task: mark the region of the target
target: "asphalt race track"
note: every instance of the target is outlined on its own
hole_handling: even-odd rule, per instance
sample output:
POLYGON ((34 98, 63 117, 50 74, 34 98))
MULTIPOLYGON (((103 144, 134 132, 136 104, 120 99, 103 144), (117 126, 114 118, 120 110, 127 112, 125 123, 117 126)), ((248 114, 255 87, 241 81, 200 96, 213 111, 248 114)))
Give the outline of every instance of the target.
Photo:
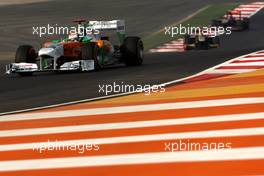
MULTIPOLYGON (((144 36, 163 28, 166 25, 174 23, 203 7, 208 4, 223 2, 242 2, 237 0, 233 0, 229 1, 225 0, 165 0, 162 1, 158 0, 108 0, 95 1, 97 0, 52 0, 49 2, 44 2, 22 5, 16 5, 1 7, 0 5, 0 37, 1 41, 0 52, 7 52, 9 51, 14 52, 18 45, 23 44, 31 44, 37 47, 41 44, 41 41, 46 41, 48 36, 40 38, 36 35, 32 35, 32 27, 41 26, 54 25, 56 24, 65 26, 65 24, 72 25, 72 20, 76 18, 84 17, 88 20, 101 20, 122 19, 126 19, 126 30, 129 35, 135 35, 144 36)), ((1 61, 3 56, 2 54, 0 59, 1 61)))
MULTIPOLYGON (((99 89, 98 85, 107 84, 111 84, 114 82, 126 84, 156 84, 169 81, 188 76, 220 63, 226 60, 257 50, 263 49, 264 43, 263 33, 264 27, 263 19, 264 15, 264 11, 261 11, 251 19, 251 31, 234 33, 232 36, 225 36, 222 40, 222 48, 206 51, 194 51, 183 53, 158 53, 146 54, 143 67, 123 67, 103 70, 99 72, 57 74, 49 73, 41 74, 37 74, 31 77, 8 76, 4 75, 4 65, 10 61, 4 60, 0 61, 1 68, 0 73, 0 112, 4 112, 48 105, 96 97, 105 95, 97 93, 99 89)), ((10 24, 13 28, 4 32, 10 32, 10 37, 1 34, 1 38, 3 44, 0 48, 1 52, 14 50, 22 39, 26 40, 30 43, 34 44, 35 40, 31 34, 28 40, 26 34, 28 33, 26 26, 29 26, 31 21, 35 24, 48 23, 49 17, 45 14, 54 15, 53 21, 61 19, 63 23, 70 21, 74 16, 85 16, 85 7, 78 4, 73 8, 71 4, 62 8, 64 12, 54 10, 60 8, 59 1, 46 4, 41 4, 26 5, 21 8, 18 5, 16 10, 11 11, 11 7, 6 7, 0 12, 1 16, 1 30, 10 24), (25 10, 31 6, 42 6, 46 6, 46 10, 25 10), (14 34, 18 30, 14 25, 22 25, 22 33, 18 35, 14 34), (20 9, 22 14, 20 18, 24 17, 25 21, 14 19, 14 13, 19 17, 20 9), (70 12, 65 14, 65 11, 70 12), (37 14, 40 16, 33 16, 37 14)), ((135 4, 142 5, 151 4, 149 14, 140 22, 141 16, 145 13, 142 8, 139 13, 134 16, 128 11, 114 11, 112 17, 118 17, 124 14, 128 24, 128 33, 143 36, 148 34, 144 31, 153 32, 149 29, 161 28, 164 24, 165 19, 168 24, 174 22, 196 10, 208 3, 213 1, 197 1, 191 0, 184 3, 180 0, 178 6, 174 0, 167 0, 168 3, 161 2, 171 8, 172 5, 167 5, 171 2, 175 7, 174 11, 169 13, 164 12, 159 15, 159 19, 155 19, 151 17, 155 12, 155 10, 162 9, 157 2, 149 1, 135 1, 134 6, 126 6, 130 9, 135 8, 135 4), (145 23, 149 25, 141 26, 145 23)), ((115 5, 109 6, 99 14, 93 16, 93 18, 110 15, 109 9, 117 7, 117 1, 115 5)), ((96 14, 96 11, 88 11, 87 15, 96 14)), ((84 0, 78 0, 77 2, 84 2, 84 0)), ((128 5, 123 2, 123 6, 128 5)), ((95 6, 94 2, 91 6, 95 6)), ((108 3, 106 1, 101 3, 108 3)))

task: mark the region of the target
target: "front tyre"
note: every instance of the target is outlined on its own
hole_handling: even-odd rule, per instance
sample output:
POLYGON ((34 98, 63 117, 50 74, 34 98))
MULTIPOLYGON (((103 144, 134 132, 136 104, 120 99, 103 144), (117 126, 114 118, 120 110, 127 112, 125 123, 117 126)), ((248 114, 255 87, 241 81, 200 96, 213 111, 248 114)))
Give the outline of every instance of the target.
MULTIPOLYGON (((17 48, 15 58, 15 63, 36 63, 37 56, 38 56, 34 48, 30 45, 21 45, 17 48)), ((21 72, 17 74, 20 74, 18 75, 25 76, 30 76, 34 73, 30 72, 21 72)))
POLYGON ((36 63, 37 54, 35 50, 32 46, 28 45, 22 45, 18 47, 16 52, 15 59, 15 63, 36 63))
POLYGON ((250 22, 249 18, 244 18, 243 25, 244 25, 244 29, 247 30, 250 28, 250 22))
POLYGON ((95 71, 96 70, 100 70, 102 66, 101 65, 99 62, 98 50, 98 46, 93 42, 89 42, 91 43, 88 43, 83 46, 82 45, 81 52, 81 56, 82 60, 94 60, 95 71))
POLYGON ((124 40, 124 42, 121 48, 122 55, 124 63, 128 66, 137 66, 142 65, 143 61, 143 49, 144 49, 142 40, 138 37, 126 37, 124 40))

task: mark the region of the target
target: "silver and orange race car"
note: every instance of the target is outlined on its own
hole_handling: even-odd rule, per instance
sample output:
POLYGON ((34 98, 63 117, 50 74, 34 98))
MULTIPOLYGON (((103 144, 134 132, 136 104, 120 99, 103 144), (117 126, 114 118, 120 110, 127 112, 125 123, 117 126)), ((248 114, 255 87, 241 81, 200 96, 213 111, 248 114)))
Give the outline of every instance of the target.
POLYGON ((67 38, 60 40, 53 40, 53 41, 44 43, 43 47, 37 52, 31 45, 22 45, 18 47, 15 58, 15 62, 6 66, 6 74, 17 73, 22 76, 31 75, 35 72, 62 71, 83 71, 98 70, 110 66, 122 64, 128 66, 134 66, 141 65, 143 61, 143 43, 140 37, 126 37, 125 32, 125 24, 124 20, 100 21, 93 21, 85 22, 85 20, 75 20, 78 26, 85 27, 89 26, 92 30, 97 32, 86 33, 84 29, 81 34, 79 33, 70 34, 67 38), (103 35, 103 31, 115 31, 117 37, 118 45, 113 45, 110 41, 110 36, 103 35))

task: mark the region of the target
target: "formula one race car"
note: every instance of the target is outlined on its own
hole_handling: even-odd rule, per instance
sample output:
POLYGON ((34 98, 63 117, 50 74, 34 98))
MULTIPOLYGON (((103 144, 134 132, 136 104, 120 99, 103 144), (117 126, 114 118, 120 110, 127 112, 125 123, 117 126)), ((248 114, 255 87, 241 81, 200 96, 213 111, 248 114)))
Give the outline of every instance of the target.
POLYGON ((196 49, 205 49, 216 48, 220 47, 220 40, 219 36, 206 35, 197 33, 198 34, 186 34, 184 37, 184 43, 185 47, 187 50, 196 49))
POLYGON ((250 26, 250 22, 249 18, 243 17, 242 16, 242 12, 237 10, 232 10, 234 11, 227 11, 226 15, 223 17, 219 19, 212 20, 212 24, 210 25, 218 27, 221 26, 225 28, 230 27, 232 31, 239 31, 248 30, 250 26))
POLYGON ((82 30, 82 33, 78 30, 78 32, 70 34, 67 38, 60 40, 55 40, 45 43, 41 49, 37 52, 31 45, 25 45, 19 46, 16 52, 15 63, 9 64, 6 69, 6 74, 17 73, 23 76, 24 75, 32 75, 33 72, 58 71, 80 71, 99 70, 99 69, 115 65, 137 66, 142 64, 143 60, 143 41, 138 37, 125 37, 125 23, 123 20, 101 21, 90 21, 86 24, 84 20, 75 20, 79 29, 85 29, 84 27, 90 27, 92 32, 88 34, 86 30, 82 30), (102 35, 104 31, 112 31, 114 30, 117 35, 118 45, 113 45, 108 36, 102 35))

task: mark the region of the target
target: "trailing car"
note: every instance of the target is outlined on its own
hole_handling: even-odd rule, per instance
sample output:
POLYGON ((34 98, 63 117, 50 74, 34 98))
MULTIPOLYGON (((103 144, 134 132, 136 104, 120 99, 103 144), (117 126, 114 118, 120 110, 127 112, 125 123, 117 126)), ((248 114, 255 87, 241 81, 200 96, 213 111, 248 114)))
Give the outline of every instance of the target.
POLYGON ((38 52, 30 45, 22 45, 17 48, 15 59, 15 63, 9 64, 6 69, 6 74, 17 73, 23 76, 24 75, 30 75, 34 72, 61 71, 83 71, 96 70, 115 65, 137 66, 142 64, 143 60, 143 43, 140 37, 130 36, 126 37, 125 32, 125 24, 124 20, 100 21, 90 21, 86 24, 84 20, 76 20, 78 27, 85 27, 89 26, 93 31, 97 30, 100 32, 92 32, 88 34, 86 30, 82 31, 82 36, 79 32, 70 34, 67 38, 60 40, 53 40, 53 41, 44 43, 43 47, 38 52), (103 31, 112 31, 113 29, 117 35, 118 44, 114 46, 110 40, 110 36, 103 35, 103 31))
POLYGON ((226 15, 223 17, 219 19, 216 19, 212 20, 212 24, 210 25, 218 27, 221 26, 225 28, 230 27, 232 31, 239 31, 248 30, 250 27, 250 22, 249 18, 245 17, 242 16, 242 12, 237 10, 233 10, 231 11, 227 11, 226 15))
POLYGON ((220 40, 219 36, 216 36, 208 34, 203 34, 199 32, 191 34, 186 34, 184 37, 184 43, 185 47, 187 50, 196 49, 205 49, 216 48, 220 47, 220 40))

